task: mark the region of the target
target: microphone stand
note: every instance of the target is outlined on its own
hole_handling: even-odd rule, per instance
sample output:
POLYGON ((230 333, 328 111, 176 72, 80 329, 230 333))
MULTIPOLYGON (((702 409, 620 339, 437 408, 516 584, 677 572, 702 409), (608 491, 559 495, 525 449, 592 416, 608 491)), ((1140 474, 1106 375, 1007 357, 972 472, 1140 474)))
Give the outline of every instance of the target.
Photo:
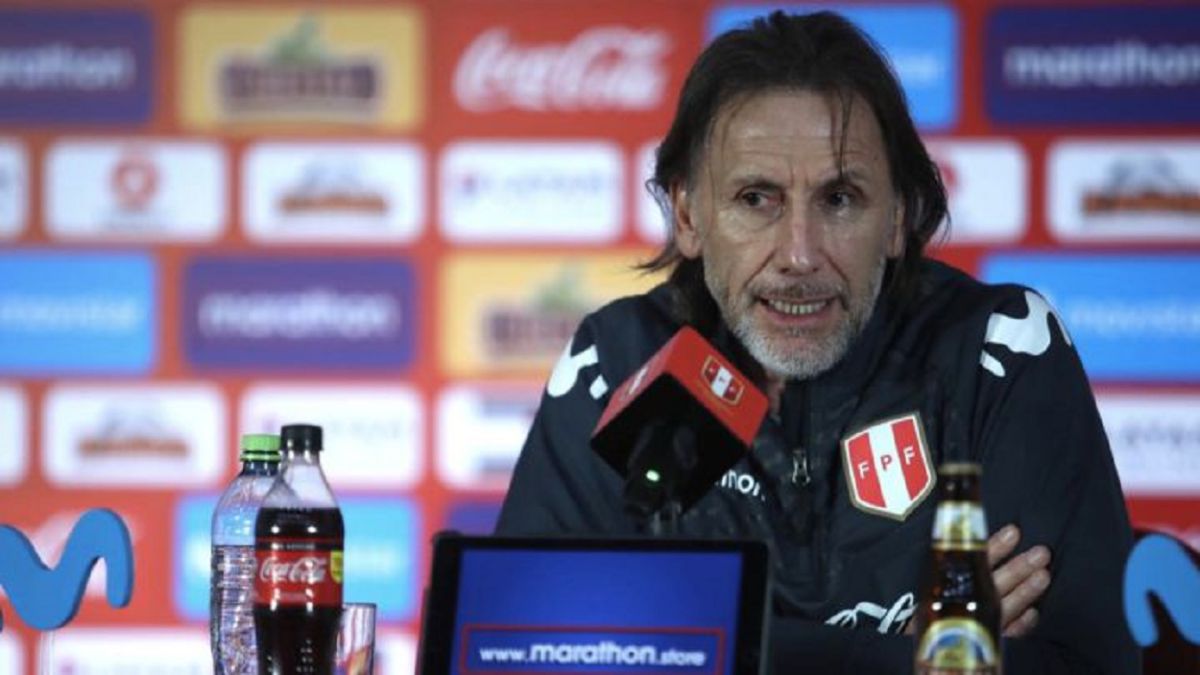
POLYGON ((644 531, 655 537, 673 537, 679 535, 679 522, 683 511, 682 492, 698 462, 694 432, 688 424, 682 424, 669 431, 662 422, 651 424, 630 454, 624 492, 625 508, 639 523, 644 531))
POLYGON ((677 498, 668 498, 665 504, 651 515, 647 524, 648 532, 655 537, 676 537, 679 533, 679 519, 683 510, 677 498))

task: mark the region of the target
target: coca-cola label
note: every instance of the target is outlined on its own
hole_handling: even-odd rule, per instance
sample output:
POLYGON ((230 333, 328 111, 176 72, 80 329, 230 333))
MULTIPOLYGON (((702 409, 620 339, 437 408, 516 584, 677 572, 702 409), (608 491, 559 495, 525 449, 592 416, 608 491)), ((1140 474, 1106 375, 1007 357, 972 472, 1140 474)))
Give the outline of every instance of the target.
POLYGON ((519 41, 506 26, 496 26, 479 33, 465 50, 456 68, 453 84, 455 98, 464 109, 478 113, 513 109, 536 112, 549 111, 589 111, 604 110, 643 111, 655 109, 662 103, 670 75, 667 59, 673 47, 671 36, 664 30, 635 28, 617 25, 602 25, 586 29, 566 41, 532 43, 519 41))
POLYGON ((329 544, 320 540, 307 541, 289 540, 261 540, 256 550, 257 572, 255 579, 255 604, 279 606, 301 606, 311 604, 321 606, 341 606, 343 596, 343 550, 329 548, 329 544))

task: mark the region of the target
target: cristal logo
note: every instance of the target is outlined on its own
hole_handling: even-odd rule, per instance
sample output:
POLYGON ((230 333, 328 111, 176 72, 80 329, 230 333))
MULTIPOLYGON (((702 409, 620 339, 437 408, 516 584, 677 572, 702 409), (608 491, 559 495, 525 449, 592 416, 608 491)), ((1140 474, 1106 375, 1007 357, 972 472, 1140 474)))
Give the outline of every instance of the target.
POLYGON ((523 45, 513 42, 506 28, 496 27, 481 33, 466 50, 456 69, 453 86, 457 100, 466 109, 475 112, 490 112, 506 108, 534 111, 558 110, 563 111, 610 109, 625 110, 648 110, 662 102, 668 75, 663 61, 672 46, 665 31, 633 29, 619 26, 601 26, 585 30, 568 43, 551 43, 539 45, 523 45))
POLYGON ((305 556, 291 562, 268 558, 261 565, 259 575, 261 581, 272 583, 288 582, 292 583, 319 584, 325 580, 328 560, 315 556, 305 556))

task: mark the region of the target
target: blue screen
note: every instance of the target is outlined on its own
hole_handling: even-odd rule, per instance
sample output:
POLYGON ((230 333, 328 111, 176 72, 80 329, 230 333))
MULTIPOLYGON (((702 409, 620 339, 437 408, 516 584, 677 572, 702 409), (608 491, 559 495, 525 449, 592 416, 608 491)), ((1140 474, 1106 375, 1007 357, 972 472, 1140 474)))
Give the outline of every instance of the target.
POLYGON ((467 550, 462 556, 451 673, 530 672, 641 672, 729 674, 733 672, 742 565, 738 553, 493 550, 467 550))

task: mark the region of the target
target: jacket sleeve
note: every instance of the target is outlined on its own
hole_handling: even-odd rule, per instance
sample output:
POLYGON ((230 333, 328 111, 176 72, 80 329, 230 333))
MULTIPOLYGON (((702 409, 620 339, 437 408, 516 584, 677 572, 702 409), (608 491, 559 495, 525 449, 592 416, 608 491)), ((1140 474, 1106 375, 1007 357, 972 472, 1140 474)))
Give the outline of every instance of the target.
POLYGON ((1122 600, 1123 567, 1132 545, 1132 533, 1113 459, 1087 378, 1066 330, 1046 301, 1032 291, 1018 289, 989 316, 980 363, 971 442, 984 464, 984 501, 989 523, 995 527, 1011 522, 1021 527, 1023 549, 1042 543, 1051 550, 1051 584, 1038 605, 1039 623, 1028 638, 1007 640, 1005 670, 1017 673, 1091 673, 1120 674, 1140 672, 1140 655, 1125 625, 1122 600))
POLYGON ((633 534, 632 524, 624 514, 621 503, 622 484, 617 474, 590 448, 589 439, 608 399, 608 388, 620 383, 608 382, 602 372, 596 335, 589 321, 585 321, 555 365, 514 471, 496 528, 497 535, 610 535, 633 534))

